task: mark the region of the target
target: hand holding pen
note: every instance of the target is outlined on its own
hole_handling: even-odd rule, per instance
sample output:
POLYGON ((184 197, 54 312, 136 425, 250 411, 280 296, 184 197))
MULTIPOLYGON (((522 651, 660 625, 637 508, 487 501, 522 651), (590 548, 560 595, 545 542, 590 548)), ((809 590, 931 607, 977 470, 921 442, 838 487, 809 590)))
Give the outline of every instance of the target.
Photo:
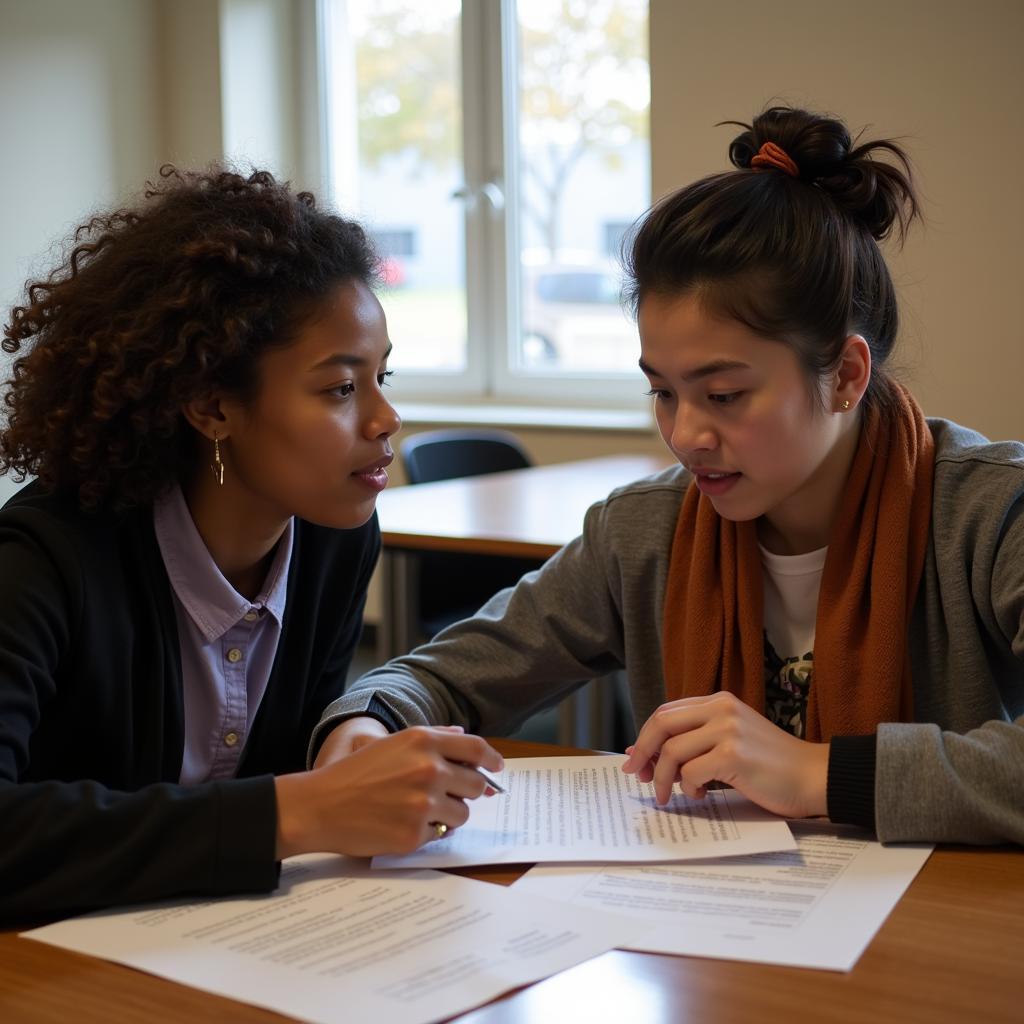
POLYGON ((465 823, 470 813, 466 802, 502 788, 487 772, 500 772, 504 766, 502 756, 479 737, 465 734, 459 727, 413 727, 391 735, 375 719, 360 717, 343 722, 324 741, 312 771, 275 779, 278 798, 278 856, 326 850, 363 857, 383 853, 407 853, 465 823))
MULTIPOLYGON (((484 796, 492 796, 506 793, 506 789, 494 779, 477 767, 475 771, 485 782, 487 787, 484 791, 484 796)), ((429 823, 435 832, 434 838, 439 839, 443 838, 452 830, 449 826, 443 822, 438 821, 429 823)))

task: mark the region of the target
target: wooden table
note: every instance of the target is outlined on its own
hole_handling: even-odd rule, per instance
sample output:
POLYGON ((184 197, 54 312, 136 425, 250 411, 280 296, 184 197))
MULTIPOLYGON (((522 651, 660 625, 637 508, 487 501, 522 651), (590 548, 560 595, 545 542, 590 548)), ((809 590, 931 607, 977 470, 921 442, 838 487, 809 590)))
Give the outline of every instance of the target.
MULTIPOLYGON (((459 1024, 626 1024, 675 1024, 688 1020, 720 1024, 819 1024, 823 1022, 920 1022, 924 1024, 1020 1022, 1024 1017, 1024 994, 1019 981, 1024 944, 1024 851, 1017 848, 945 847, 934 853, 850 974, 724 961, 613 951, 459 1017, 459 1024)), ((160 1024, 187 1021, 191 1024, 279 1024, 287 1017, 209 995, 117 965, 0 933, 0 1020, 6 1024, 160 1024)), ((498 739, 495 744, 507 757, 586 753, 575 750, 498 739)), ((457 872, 508 885, 522 869, 505 867, 457 872)))
POLYGON ((409 650, 417 641, 413 601, 415 593, 415 552, 428 550, 545 559, 580 534, 586 509, 617 487, 652 474, 671 464, 669 456, 615 455, 472 477, 386 489, 378 498, 377 509, 382 531, 383 608, 378 634, 378 655, 383 660, 409 650))

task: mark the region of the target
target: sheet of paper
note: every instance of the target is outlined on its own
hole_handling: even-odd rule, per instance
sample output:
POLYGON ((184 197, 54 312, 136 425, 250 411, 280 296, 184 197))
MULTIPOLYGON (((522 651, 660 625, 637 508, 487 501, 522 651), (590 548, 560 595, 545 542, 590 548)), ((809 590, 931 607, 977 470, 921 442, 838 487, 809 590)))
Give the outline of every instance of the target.
POLYGON ((430 842, 411 855, 373 858, 373 868, 449 867, 507 863, 587 861, 636 862, 671 861, 796 849, 796 844, 785 821, 766 812, 730 790, 711 791, 704 801, 689 801, 678 788, 664 809, 656 804, 653 787, 621 772, 624 755, 506 759, 504 771, 494 776, 508 792, 470 802, 470 820, 443 839, 430 842))
POLYGON ((792 821, 798 850, 710 862, 642 866, 604 865, 534 867, 512 887, 518 892, 566 900, 576 909, 602 909, 635 916, 645 922, 643 937, 623 943, 627 949, 849 971, 934 849, 930 845, 883 846, 861 831, 825 823, 792 821))
POLYGON ((317 1024, 373 1020, 374 1024, 426 1024, 467 1010, 507 990, 547 976, 606 951, 623 940, 622 920, 598 911, 581 910, 515 893, 502 886, 428 871, 387 874, 372 872, 364 862, 317 854, 284 862, 280 890, 267 896, 196 902, 176 901, 73 919, 24 933, 25 937, 128 965, 197 988, 264 1007, 317 1024))

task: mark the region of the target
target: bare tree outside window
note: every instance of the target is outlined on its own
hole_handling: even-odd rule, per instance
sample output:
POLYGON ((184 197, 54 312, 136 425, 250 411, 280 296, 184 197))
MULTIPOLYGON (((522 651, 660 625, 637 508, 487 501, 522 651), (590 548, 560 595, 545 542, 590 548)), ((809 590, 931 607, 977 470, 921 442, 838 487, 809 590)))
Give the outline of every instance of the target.
MULTIPOLYGON (((619 308, 619 270, 607 243, 649 203, 647 0, 518 0, 515 6, 515 67, 498 69, 505 92, 514 91, 513 152, 505 153, 506 166, 515 165, 517 189, 504 197, 519 246, 519 267, 512 266, 506 286, 509 304, 518 309, 519 337, 486 340, 504 348, 496 360, 523 374, 617 373, 636 367, 635 328, 619 308)), ((388 290, 385 299, 399 369, 456 374, 466 366, 467 334, 464 209, 456 195, 463 191, 463 96, 461 4, 454 0, 346 0, 344 7, 353 73, 355 149, 357 209, 382 241, 388 290)), ((337 124, 338 137, 349 126, 337 124)))

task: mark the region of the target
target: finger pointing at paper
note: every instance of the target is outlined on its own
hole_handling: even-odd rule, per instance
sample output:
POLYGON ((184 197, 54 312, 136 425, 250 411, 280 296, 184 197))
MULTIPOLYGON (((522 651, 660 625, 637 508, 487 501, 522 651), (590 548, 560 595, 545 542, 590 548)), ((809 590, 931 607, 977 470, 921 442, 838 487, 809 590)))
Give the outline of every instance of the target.
POLYGON ((659 803, 667 803, 677 780, 687 797, 702 798, 709 783, 720 780, 768 810, 791 818, 825 814, 829 745, 804 742, 781 729, 726 691, 706 696, 668 702, 657 709, 643 726, 622 770, 636 774, 641 781, 653 782, 659 803))

